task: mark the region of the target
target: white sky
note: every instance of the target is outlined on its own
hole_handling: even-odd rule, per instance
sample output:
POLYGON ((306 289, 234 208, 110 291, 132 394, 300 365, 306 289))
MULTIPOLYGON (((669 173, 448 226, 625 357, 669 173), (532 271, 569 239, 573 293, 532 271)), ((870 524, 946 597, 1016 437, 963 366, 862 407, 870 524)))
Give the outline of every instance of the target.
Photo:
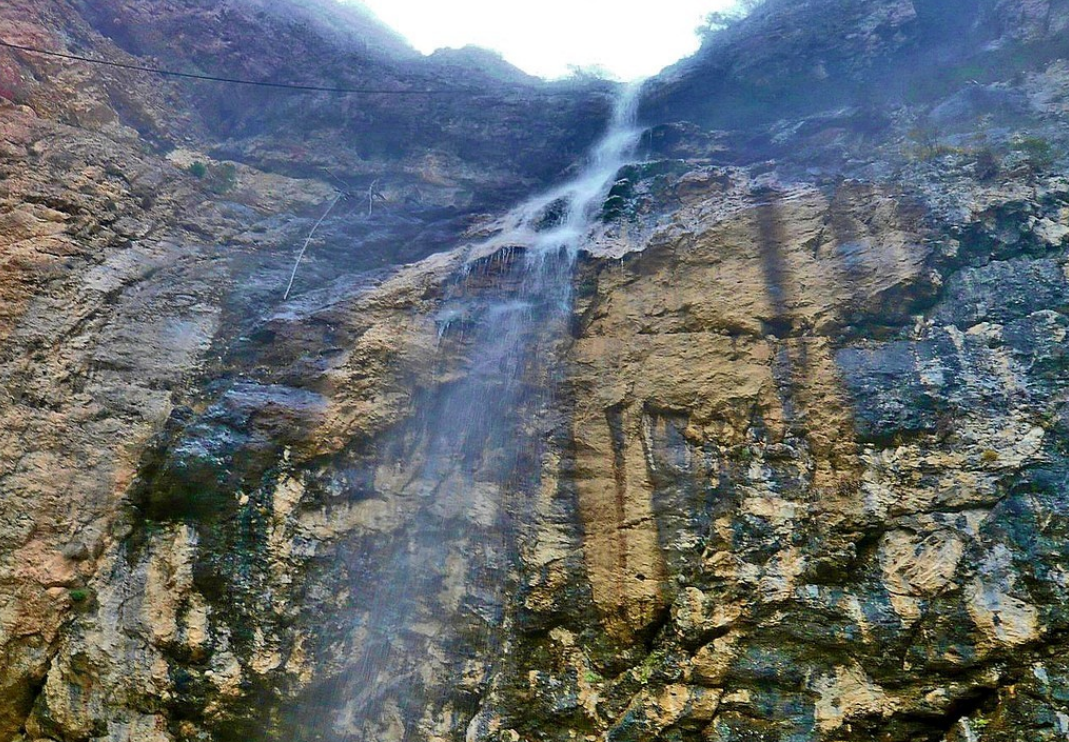
POLYGON ((728 9, 734 0, 362 0, 382 21, 406 37, 412 45, 426 54, 442 47, 462 47, 470 43, 498 51, 511 63, 530 73, 550 78, 567 75, 569 64, 584 66, 599 65, 623 80, 650 75, 696 50, 699 42, 694 30, 708 11, 728 9))

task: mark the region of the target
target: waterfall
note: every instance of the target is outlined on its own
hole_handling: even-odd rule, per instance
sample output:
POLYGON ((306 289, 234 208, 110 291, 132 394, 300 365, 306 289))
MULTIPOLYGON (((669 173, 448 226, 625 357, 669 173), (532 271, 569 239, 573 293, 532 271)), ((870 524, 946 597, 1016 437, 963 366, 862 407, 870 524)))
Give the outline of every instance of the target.
POLYGON ((636 81, 625 86, 616 101, 607 131, 594 148, 588 161, 576 177, 556 188, 532 199, 510 212, 499 235, 477 247, 477 256, 506 245, 526 246, 533 257, 541 257, 561 249, 565 249, 569 262, 574 260, 597 215, 597 209, 619 170, 632 156, 641 132, 635 122, 642 81, 636 81))
POLYGON ((573 271, 578 252, 599 218, 604 199, 619 170, 631 156, 640 134, 634 122, 640 84, 631 84, 618 99, 608 130, 576 177, 509 212, 495 237, 470 247, 467 261, 449 290, 437 316, 444 381, 417 401, 415 418, 388 437, 380 452, 374 487, 404 521, 398 532, 364 547, 366 553, 353 555, 350 570, 364 576, 352 589, 361 612, 353 631, 358 661, 334 702, 345 709, 332 723, 331 738, 342 740, 413 740, 425 737, 414 729, 430 701, 427 688, 450 683, 461 670, 488 677, 500 648, 496 643, 504 610, 508 571, 513 562, 509 523, 516 521, 517 499, 538 483, 542 438, 532 417, 552 400, 555 347, 566 337, 563 328, 571 310, 573 271), (453 656, 467 657, 468 669, 448 664, 453 656))

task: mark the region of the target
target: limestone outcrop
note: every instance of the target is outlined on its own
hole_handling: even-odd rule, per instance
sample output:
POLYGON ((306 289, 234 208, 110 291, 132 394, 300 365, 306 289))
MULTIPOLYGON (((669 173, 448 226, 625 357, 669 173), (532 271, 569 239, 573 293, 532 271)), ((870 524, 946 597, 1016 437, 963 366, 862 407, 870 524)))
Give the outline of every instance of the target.
POLYGON ((1069 18, 1065 3, 827 0, 768 4, 707 42, 701 53, 647 84, 640 160, 620 171, 572 279, 568 328, 532 326, 523 341, 535 359, 492 390, 516 402, 507 418, 456 447, 468 478, 426 476, 437 409, 474 367, 480 337, 492 332, 491 301, 524 301, 521 248, 479 252, 509 205, 564 178, 606 121, 610 85, 538 82, 472 53, 421 58, 369 18, 307 4, 51 1, 0 8, 5 40, 119 62, 350 87, 479 89, 467 97, 277 98, 0 49, 0 739, 20 742, 296 740, 711 740, 1055 741, 1069 736, 1069 405, 1069 160, 1069 69, 1062 58, 1069 18), (308 242, 291 297, 283 296, 297 253, 308 242), (393 656, 388 676, 368 656, 393 656))

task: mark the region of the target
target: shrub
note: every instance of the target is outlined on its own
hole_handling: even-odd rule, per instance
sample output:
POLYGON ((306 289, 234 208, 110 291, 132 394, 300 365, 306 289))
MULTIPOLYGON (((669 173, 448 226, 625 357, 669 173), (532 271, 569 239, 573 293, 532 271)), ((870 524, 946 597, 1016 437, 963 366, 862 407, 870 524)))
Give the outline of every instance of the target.
POLYGON ((212 168, 209 189, 216 194, 222 194, 231 190, 235 187, 237 179, 237 169, 233 163, 223 163, 212 168))
POLYGON ((907 155, 915 160, 927 162, 949 155, 968 155, 970 151, 965 148, 948 145, 939 141, 938 134, 934 129, 923 127, 917 127, 907 132, 907 137, 913 145, 907 150, 907 155))
POLYGON ((218 195, 228 192, 235 187, 237 180, 237 169, 234 164, 228 162, 209 165, 201 161, 193 161, 186 169, 189 174, 199 179, 207 181, 208 190, 218 195))
POLYGON ((69 596, 72 601, 76 603, 82 603, 88 600, 89 596, 89 592, 87 590, 79 588, 69 590, 69 596))
POLYGON ((1049 141, 1038 137, 1023 137, 1013 142, 1012 148, 1024 155, 1030 165, 1039 169, 1050 167, 1056 159, 1053 148, 1049 141))
POLYGON ((999 159, 993 150, 989 147, 982 147, 976 151, 975 156, 976 157, 974 166, 977 178, 983 181, 990 180, 999 174, 1000 170, 1000 164, 999 159))
POLYGON ((592 277, 582 279, 578 285, 576 291, 577 298, 586 299, 594 296, 597 294, 598 286, 598 282, 596 278, 592 277))
POLYGON ((737 0, 728 11, 716 11, 708 13, 704 18, 702 23, 694 31, 703 42, 712 38, 719 33, 736 25, 765 1, 763 0, 737 0))

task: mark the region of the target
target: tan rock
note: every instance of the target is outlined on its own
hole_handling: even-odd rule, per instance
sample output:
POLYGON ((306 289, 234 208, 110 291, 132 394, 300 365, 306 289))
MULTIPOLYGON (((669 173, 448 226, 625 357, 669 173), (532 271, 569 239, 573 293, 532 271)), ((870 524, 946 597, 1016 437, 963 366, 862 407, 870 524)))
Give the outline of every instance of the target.
POLYGON ((883 573, 884 583, 887 587, 893 607, 906 622, 914 622, 922 616, 921 600, 935 596, 949 584, 954 575, 965 548, 964 539, 954 532, 943 530, 924 536, 904 531, 893 531, 886 534, 880 542, 879 558, 883 573))
MULTIPOLYGON (((731 632, 700 648, 695 655, 687 671, 690 677, 706 685, 715 687, 722 684, 727 673, 735 659, 744 636, 739 632, 731 632)), ((728 702, 725 697, 724 702, 728 702)))
POLYGON ((890 716, 897 708, 897 702, 881 688, 873 683, 859 665, 837 667, 834 675, 824 676, 814 681, 814 690, 820 695, 815 707, 815 716, 818 728, 827 733, 839 728, 852 717, 861 716, 890 716))
POLYGON ((982 572, 965 586, 968 613, 981 633, 985 643, 990 646, 1016 646, 1030 643, 1038 639, 1042 632, 1038 610, 1035 606, 1015 595, 1016 581, 1012 567, 1012 555, 1004 545, 1000 544, 993 547, 982 564, 982 572))

